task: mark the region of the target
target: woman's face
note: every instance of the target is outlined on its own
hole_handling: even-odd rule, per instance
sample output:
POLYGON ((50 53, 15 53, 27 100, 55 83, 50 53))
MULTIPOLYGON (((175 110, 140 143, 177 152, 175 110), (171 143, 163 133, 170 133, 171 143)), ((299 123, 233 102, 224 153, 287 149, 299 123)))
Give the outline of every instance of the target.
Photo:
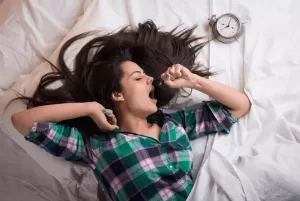
POLYGON ((157 107, 156 105, 157 101, 154 97, 154 88, 152 84, 153 82, 153 78, 145 74, 142 68, 141 68, 135 63, 130 61, 126 61, 121 64, 121 69, 123 72, 123 76, 121 80, 122 91, 120 94, 120 102, 122 106, 126 111, 124 112, 130 112, 138 116, 149 116, 157 111, 157 107))

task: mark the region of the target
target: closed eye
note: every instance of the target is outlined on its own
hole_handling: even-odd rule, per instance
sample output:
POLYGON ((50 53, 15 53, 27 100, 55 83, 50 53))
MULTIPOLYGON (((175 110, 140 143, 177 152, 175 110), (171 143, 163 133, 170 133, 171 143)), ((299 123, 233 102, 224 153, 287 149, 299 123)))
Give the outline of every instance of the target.
POLYGON ((137 78, 134 80, 138 80, 136 81, 143 79, 141 78, 137 78))

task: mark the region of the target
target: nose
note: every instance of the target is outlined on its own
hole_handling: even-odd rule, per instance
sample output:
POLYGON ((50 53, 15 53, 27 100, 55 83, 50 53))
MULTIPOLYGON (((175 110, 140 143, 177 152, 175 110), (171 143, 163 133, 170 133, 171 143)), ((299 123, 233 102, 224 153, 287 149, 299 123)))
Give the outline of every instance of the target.
POLYGON ((148 84, 152 84, 154 79, 153 77, 148 76, 147 83, 148 84))

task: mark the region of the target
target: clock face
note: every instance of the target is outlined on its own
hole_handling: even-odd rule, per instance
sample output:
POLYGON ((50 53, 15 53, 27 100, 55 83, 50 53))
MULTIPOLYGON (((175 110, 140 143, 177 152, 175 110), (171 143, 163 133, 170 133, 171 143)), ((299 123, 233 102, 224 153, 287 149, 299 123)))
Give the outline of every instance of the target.
POLYGON ((229 15, 225 15, 217 20, 216 28, 220 35, 222 35, 224 37, 230 38, 236 36, 238 33, 240 26, 239 28, 239 23, 237 19, 229 15))

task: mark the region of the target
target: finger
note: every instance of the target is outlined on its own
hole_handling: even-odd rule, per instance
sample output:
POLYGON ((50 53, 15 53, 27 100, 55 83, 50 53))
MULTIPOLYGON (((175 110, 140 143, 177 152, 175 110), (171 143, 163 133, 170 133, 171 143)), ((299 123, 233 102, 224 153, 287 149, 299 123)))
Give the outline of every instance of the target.
POLYGON ((188 77, 192 74, 190 70, 187 68, 183 66, 182 65, 182 70, 181 71, 182 75, 188 77))
POLYGON ((113 116, 109 116, 108 119, 109 123, 113 125, 117 125, 117 120, 115 116, 116 115, 111 115, 113 116))
POLYGON ((175 69, 175 67, 169 67, 167 72, 169 76, 171 81, 172 81, 176 80, 175 69))
POLYGON ((175 64, 174 67, 175 65, 175 73, 177 78, 183 77, 182 76, 182 72, 181 72, 183 68, 183 66, 179 64, 175 64))
MULTIPOLYGON (((168 72, 164 73, 161 75, 161 77, 165 84, 171 88, 175 88, 173 87, 175 86, 173 80, 171 80, 171 78, 168 72)), ((174 79, 173 77, 172 79, 174 79)))
POLYGON ((164 80, 166 76, 166 72, 164 73, 162 73, 161 76, 161 80, 164 80))
POLYGON ((114 114, 113 115, 113 111, 109 109, 104 109, 103 112, 105 115, 109 123, 113 125, 117 125, 117 120, 114 114))
POLYGON ((112 114, 114 112, 112 110, 108 109, 103 109, 103 111, 102 109, 103 113, 107 115, 108 114, 112 114))
POLYGON ((169 73, 170 68, 168 68, 167 71, 166 71, 162 74, 161 75, 161 79, 164 81, 170 78, 170 71, 169 73))
POLYGON ((105 121, 101 124, 103 124, 103 129, 108 131, 112 131, 119 128, 117 125, 113 125, 108 122, 109 121, 105 121))
POLYGON ((178 78, 173 77, 175 76, 170 75, 170 80, 173 81, 177 79, 178 78))
POLYGON ((168 68, 168 72, 170 76, 170 77, 177 78, 176 73, 176 69, 174 65, 173 66, 168 68))
POLYGON ((104 109, 103 112, 106 116, 107 117, 113 117, 114 115, 112 110, 108 109, 104 109))

